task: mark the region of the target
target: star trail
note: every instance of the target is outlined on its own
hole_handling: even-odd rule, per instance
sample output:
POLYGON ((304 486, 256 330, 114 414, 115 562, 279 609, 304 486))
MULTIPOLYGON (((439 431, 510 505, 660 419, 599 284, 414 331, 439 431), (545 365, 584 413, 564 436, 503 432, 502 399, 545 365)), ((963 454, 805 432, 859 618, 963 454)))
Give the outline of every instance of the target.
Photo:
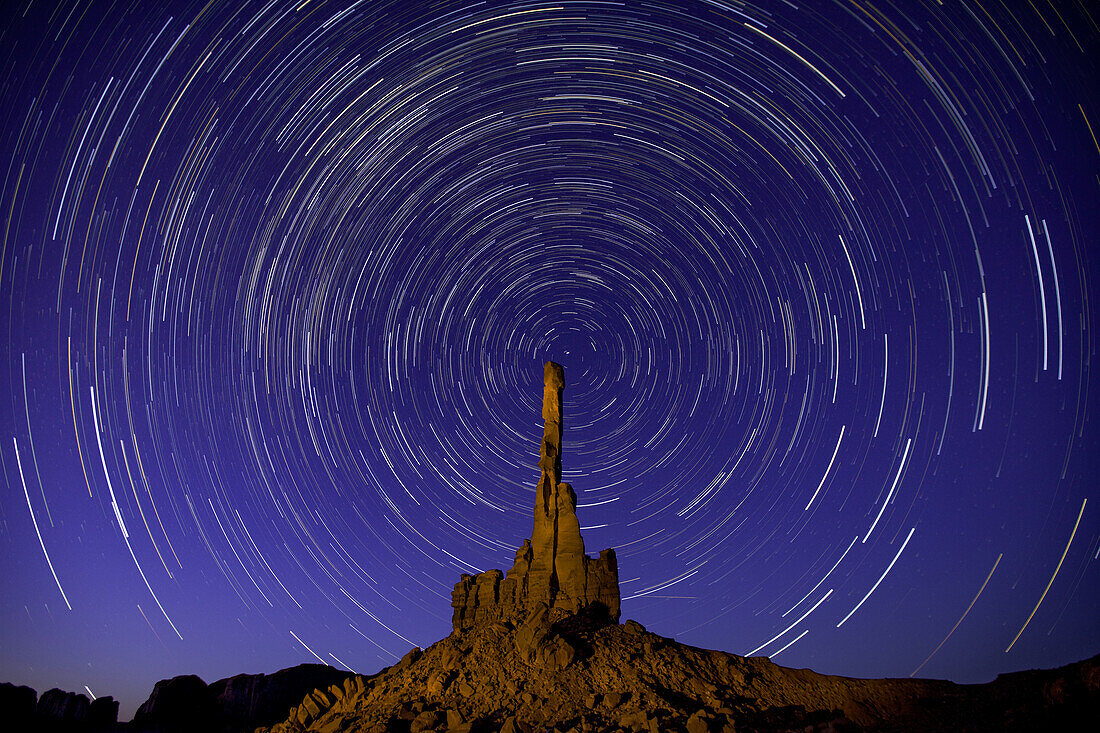
POLYGON ((506 566, 532 526, 544 360, 565 365, 564 479, 575 487, 588 550, 617 547, 625 617, 684 642, 847 676, 927 676, 979 683, 1005 671, 1062 665, 1100 652, 1100 516, 1094 322, 1100 175, 1097 19, 1086 2, 738 2, 724 0, 440 2, 19 2, 0 9, 3 151, 0 174, 0 343, 5 381, 0 448, 0 680, 116 696, 127 718, 159 679, 192 672, 208 680, 316 661, 369 673, 450 632, 450 590, 460 573, 506 566))

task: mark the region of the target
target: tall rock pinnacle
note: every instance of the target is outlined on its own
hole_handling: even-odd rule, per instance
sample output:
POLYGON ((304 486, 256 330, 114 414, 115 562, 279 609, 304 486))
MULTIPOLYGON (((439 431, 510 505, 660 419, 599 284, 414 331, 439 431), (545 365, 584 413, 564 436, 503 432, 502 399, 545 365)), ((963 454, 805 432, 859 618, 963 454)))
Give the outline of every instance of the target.
POLYGON ((539 462, 541 474, 537 487, 534 523, 531 539, 532 557, 528 583, 530 591, 537 590, 539 599, 549 606, 561 605, 575 612, 585 599, 586 563, 585 550, 576 513, 576 497, 571 485, 561 482, 561 448, 563 432, 561 404, 564 387, 564 371, 561 365, 549 360, 544 367, 543 417, 545 422, 539 462))
POLYGON ((576 512, 576 496, 570 484, 561 482, 563 425, 562 398, 564 387, 564 368, 549 360, 544 367, 543 417, 544 427, 539 460, 540 475, 536 489, 534 519, 531 538, 517 551, 514 565, 505 576, 498 570, 463 576, 452 593, 453 627, 458 632, 482 621, 522 617, 528 609, 540 603, 570 614, 594 605, 607 613, 616 622, 620 614, 617 560, 613 549, 603 550, 597 559, 586 556, 576 512))
MULTIPOLYGON (((539 467, 545 480, 548 476, 552 487, 560 482, 562 469, 561 448, 563 435, 562 412, 562 397, 564 389, 564 370, 562 366, 552 361, 547 361, 544 367, 544 382, 542 416, 545 422, 543 440, 540 451, 539 467)), ((540 479, 540 486, 544 483, 540 479)))

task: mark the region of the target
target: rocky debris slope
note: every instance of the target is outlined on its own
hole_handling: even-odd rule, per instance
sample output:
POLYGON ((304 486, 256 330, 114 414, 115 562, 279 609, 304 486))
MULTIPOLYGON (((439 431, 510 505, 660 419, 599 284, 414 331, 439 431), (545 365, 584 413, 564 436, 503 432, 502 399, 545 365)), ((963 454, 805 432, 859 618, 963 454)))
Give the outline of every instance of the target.
POLYGON ((617 560, 613 549, 605 549, 595 558, 587 556, 576 513, 577 496, 569 483, 561 483, 563 426, 562 397, 564 386, 564 369, 554 361, 544 365, 543 430, 539 461, 540 477, 537 484, 532 535, 517 551, 512 568, 506 574, 494 569, 474 575, 463 574, 452 592, 452 626, 456 631, 470 628, 480 623, 521 618, 537 604, 574 613, 590 606, 598 606, 615 621, 620 613, 617 560))
POLYGON ((649 632, 632 620, 621 626, 585 614, 567 615, 540 606, 519 626, 504 622, 489 623, 450 636, 425 650, 413 649, 399 663, 371 677, 351 677, 343 685, 313 692, 281 723, 256 733, 355 733, 371 731, 606 731, 888 731, 977 731, 1073 729, 1072 724, 1096 719, 1100 694, 1100 657, 1052 671, 1007 674, 986 685, 962 685, 936 680, 860 680, 780 667, 762 656, 749 658, 686 646, 649 632))

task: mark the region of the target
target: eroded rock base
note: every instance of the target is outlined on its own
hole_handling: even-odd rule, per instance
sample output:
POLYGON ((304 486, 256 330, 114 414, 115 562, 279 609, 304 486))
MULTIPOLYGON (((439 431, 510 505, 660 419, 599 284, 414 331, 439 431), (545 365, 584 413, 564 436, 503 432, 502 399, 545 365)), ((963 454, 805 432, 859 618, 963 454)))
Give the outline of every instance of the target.
POLYGON ((633 621, 613 626, 580 614, 549 622, 550 609, 519 623, 489 623, 461 635, 452 635, 423 651, 413 650, 396 665, 371 677, 353 677, 338 690, 331 688, 309 696, 286 721, 257 733, 365 733, 369 731, 452 731, 456 733, 487 731, 686 731, 690 733, 746 731, 975 731, 1071 730, 1094 714, 1100 701, 1100 657, 1055 670, 1003 675, 987 685, 962 685, 936 680, 859 680, 781 667, 762 657, 749 658, 686 646, 649 632, 633 621))

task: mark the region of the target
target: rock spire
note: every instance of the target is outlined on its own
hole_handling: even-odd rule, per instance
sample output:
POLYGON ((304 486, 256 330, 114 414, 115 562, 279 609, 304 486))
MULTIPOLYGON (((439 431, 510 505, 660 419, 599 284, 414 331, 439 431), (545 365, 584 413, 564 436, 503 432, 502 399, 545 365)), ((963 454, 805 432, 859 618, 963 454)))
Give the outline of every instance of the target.
POLYGON ((540 477, 536 488, 534 521, 531 538, 518 549, 513 566, 505 575, 499 570, 490 570, 472 576, 464 573, 452 592, 453 628, 457 632, 470 628, 480 622, 523 618, 539 604, 571 614, 590 607, 604 611, 616 622, 620 614, 617 560, 613 549, 602 550, 598 558, 587 557, 576 513, 576 496, 570 484, 561 482, 563 422, 562 417, 562 396, 564 388, 564 368, 549 360, 544 367, 543 417, 544 427, 539 460, 540 477))

